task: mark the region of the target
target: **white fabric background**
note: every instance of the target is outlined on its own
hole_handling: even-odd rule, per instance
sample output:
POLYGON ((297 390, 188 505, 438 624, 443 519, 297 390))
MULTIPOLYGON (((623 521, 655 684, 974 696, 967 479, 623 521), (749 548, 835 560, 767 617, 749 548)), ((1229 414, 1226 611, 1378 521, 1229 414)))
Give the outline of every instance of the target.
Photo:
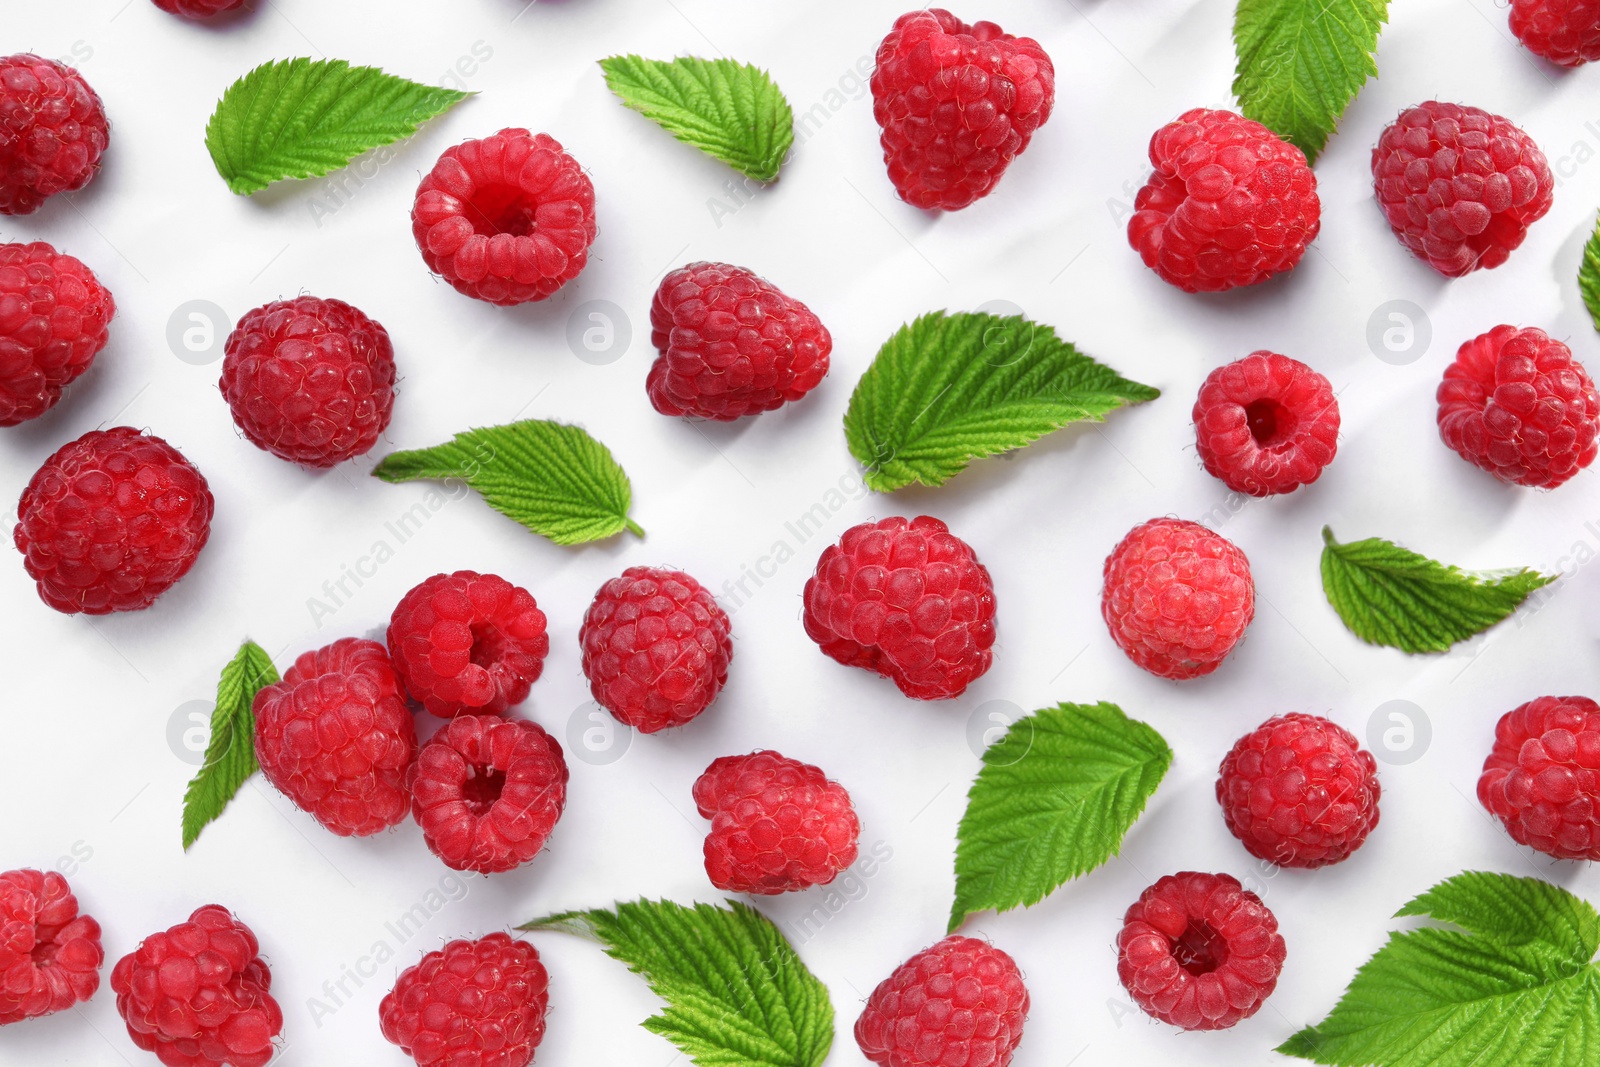
MULTIPOLYGON (((102 423, 146 426, 179 446, 207 475, 218 502, 212 540, 192 574, 148 612, 98 620, 60 616, 39 604, 14 552, 0 569, 5 720, 0 867, 61 867, 104 930, 109 963, 206 902, 227 904, 259 933, 287 1019, 285 1067, 406 1062, 378 1033, 377 1004, 399 970, 452 936, 481 934, 555 910, 647 895, 710 901, 689 785, 712 757, 767 746, 820 765, 853 791, 867 850, 890 854, 800 951, 831 989, 840 1019, 831 1065, 862 1063, 849 1033, 863 997, 903 959, 941 937, 951 893, 954 834, 988 712, 1106 698, 1159 728, 1177 762, 1118 859, 1031 909, 971 922, 1022 964, 1035 1004, 1015 1067, 1146 1063, 1269 1064, 1273 1045, 1325 1013, 1408 897, 1467 867, 1538 875, 1600 898, 1594 872, 1518 850, 1475 804, 1474 782, 1498 715, 1534 695, 1600 690, 1594 602, 1600 518, 1594 471, 1549 494, 1501 486, 1438 442, 1431 394, 1458 343, 1502 321, 1545 327, 1591 360, 1600 350, 1572 280, 1600 195, 1600 70, 1560 74, 1519 50, 1494 0, 1403 0, 1381 42, 1380 67, 1318 164, 1324 232, 1292 277, 1220 297, 1186 296, 1145 271, 1121 233, 1151 132, 1190 106, 1229 106, 1231 5, 1218 0, 1024 0, 958 9, 1042 40, 1057 65, 1057 112, 988 200, 938 219, 898 203, 884 175, 862 72, 902 4, 784 5, 718 0, 467 0, 370 5, 274 0, 228 26, 194 26, 139 0, 13 3, 0 21, 0 49, 72 57, 105 100, 115 131, 103 174, 83 193, 0 225, 3 240, 45 239, 91 263, 120 304, 110 347, 55 412, 0 436, 0 491, 11 502, 51 450, 102 423), (372 841, 334 839, 257 779, 186 856, 178 846, 190 714, 207 710, 218 670, 248 634, 286 666, 296 654, 345 635, 375 633, 405 590, 430 573, 464 567, 495 571, 529 587, 551 617, 553 650, 524 713, 560 736, 573 764, 569 806, 546 855, 514 874, 454 881, 410 825, 372 841), (190 300, 212 301, 229 315, 300 291, 350 300, 389 327, 404 380, 383 451, 438 443, 460 428, 538 416, 579 421, 608 443, 631 474, 645 539, 561 550, 468 498, 445 500, 403 545, 388 526, 431 491, 367 478, 376 455, 320 475, 283 464, 240 439, 215 388, 219 366, 185 363, 168 344, 169 319, 190 300), (892 330, 920 312, 1009 301, 1131 377, 1162 387, 1163 399, 976 466, 943 489, 864 498, 839 425, 853 383, 892 330), (931 706, 902 699, 888 682, 825 661, 800 630, 799 593, 824 542, 874 515, 940 515, 994 572, 1001 628, 994 669, 961 700, 931 706), (506 310, 468 300, 427 275, 406 218, 416 181, 446 145, 512 124, 552 133, 593 173, 601 228, 587 272, 549 303, 506 310), (1368 148, 1401 107, 1436 96, 1511 115, 1543 145, 1562 181, 1553 208, 1506 267, 1447 283, 1399 249, 1371 200, 1368 148), (663 420, 647 406, 648 301, 662 272, 697 257, 747 264, 817 311, 835 336, 834 373, 807 401, 732 428, 663 420), (733 611, 737 652, 729 687, 688 730, 634 741, 613 763, 586 762, 570 742, 590 724, 575 632, 595 587, 632 563, 675 563, 718 590, 751 567, 771 572, 733 611), (373 165, 243 199, 229 194, 206 157, 202 129, 221 90, 260 61, 303 54, 338 57, 481 92, 373 165), (1226 832, 1211 794, 1217 762, 1236 737, 1280 711, 1325 713, 1365 737, 1378 707, 1408 700, 1431 722, 1431 738, 1383 764, 1383 823, 1352 861, 1321 872, 1263 872, 1226 832), (1134 1012, 1115 980, 1113 942, 1123 909, 1158 876, 1187 868, 1249 877, 1279 917, 1290 953, 1279 989, 1259 1015, 1224 1035, 1181 1035, 1134 1012), (1212 522, 1250 554, 1261 604, 1247 641, 1214 677, 1177 685, 1141 673, 1114 648, 1097 614, 1100 561, 1129 526, 1165 512, 1212 522), (1531 565, 1568 572, 1536 608, 1444 656, 1413 658, 1359 644, 1322 600, 1317 565, 1324 522, 1346 540, 1378 534, 1471 568, 1531 565), (1283 499, 1241 503, 1199 468, 1187 413, 1200 380, 1214 366, 1265 346, 1311 362, 1339 389, 1345 427, 1338 459, 1316 486, 1283 499), (732 56, 768 67, 809 125, 778 185, 753 192, 610 97, 594 60, 621 51, 732 56), (1391 299, 1425 308, 1432 346, 1404 366, 1379 360, 1367 343, 1369 317, 1391 299), (566 340, 573 315, 589 300, 612 301, 631 319, 631 345, 604 366, 579 360, 566 340), (822 502, 826 531, 801 545, 784 524, 822 502), (352 570, 335 611, 315 619, 311 600, 352 570), (404 940, 387 926, 419 903, 428 921, 404 940), (795 557, 775 569, 761 561, 783 540, 795 557)), ((643 983, 591 944, 540 934, 554 992, 541 1064, 670 1064, 676 1051, 637 1025, 655 1006, 643 983)), ((106 988, 85 1009, 0 1030, 0 1064, 141 1065, 106 988)), ((818 903, 812 892, 760 905, 787 924, 818 903)))

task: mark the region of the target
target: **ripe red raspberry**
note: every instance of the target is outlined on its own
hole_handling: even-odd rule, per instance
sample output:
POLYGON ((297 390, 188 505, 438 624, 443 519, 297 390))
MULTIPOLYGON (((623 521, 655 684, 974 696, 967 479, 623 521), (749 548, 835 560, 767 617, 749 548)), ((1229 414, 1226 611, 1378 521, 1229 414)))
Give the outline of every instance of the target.
POLYGON ((1512 33, 1533 53, 1562 66, 1575 67, 1600 58, 1600 0, 1511 0, 1509 21, 1512 33))
POLYGON ((529 592, 495 575, 464 570, 431 577, 410 590, 395 609, 386 636, 394 666, 410 695, 436 716, 450 717, 460 713, 500 715, 526 698, 533 682, 540 677, 549 647, 545 616, 529 592))
POLYGON ((1150 1016, 1185 1030, 1222 1030, 1253 1015, 1273 991, 1287 953, 1273 913, 1255 896, 1230 875, 1185 872, 1164 877, 1148 887, 1127 911, 1118 939, 1118 976, 1133 1001, 1150 1016))
POLYGON ((55 1013, 89 1000, 98 988, 103 957, 100 926, 93 918, 80 914, 78 903, 65 879, 58 873, 25 869, 0 873, 0 1026, 55 1013))
POLYGON ((831 335, 810 309, 746 269, 720 263, 696 262, 667 274, 658 287, 651 308, 652 342, 660 353, 647 376, 647 391, 654 408, 666 416, 693 416, 726 422, 773 409, 804 397, 827 374, 832 346, 831 335))
POLYGON ((1531 701, 1503 715, 1496 725, 1495 739, 1476 788, 1481 804, 1502 822, 1513 840, 1559 859, 1600 861, 1600 705, 1586 697, 1543 697, 1531 701))
POLYGON ((1036 40, 1006 34, 994 22, 963 23, 945 9, 911 11, 899 17, 879 47, 870 85, 889 177, 901 199, 919 208, 958 210, 989 194, 1016 156, 1025 150, 1034 132, 1048 120, 1054 103, 1054 67, 1036 40))
POLYGON ((1339 407, 1329 380, 1302 362, 1263 349, 1211 372, 1203 383, 1192 412, 1199 455, 1207 471, 1235 491, 1259 497, 1288 492, 1315 481, 1335 456, 1340 422, 1339 407))
POLYGON ((771 895, 828 884, 857 859, 859 822, 847 791, 817 767, 768 751, 758 751, 747 755, 715 759, 693 785, 693 795, 700 815, 713 822, 704 844, 705 869, 713 885, 721 891, 771 895))
POLYGON ((475 941, 455 940, 428 954, 401 974, 379 1007, 383 1035, 423 1067, 525 1067, 533 1061, 536 1048, 544 1037, 548 998, 548 974, 533 946, 498 932, 475 941))
POLYGON ((0 215, 25 215, 37 210, 48 196, 81 189, 96 175, 109 138, 108 123, 100 98, 76 70, 55 61, 24 53, 0 58, 0 215))
POLYGON ((1380 787, 1375 760, 1347 730, 1324 718, 1298 713, 1272 718, 1236 743, 1221 764, 1215 792, 1228 828, 1252 855, 1282 867, 1312 869, 1343 861, 1362 845, 1379 820, 1380 787))
POLYGON ((838 545, 826 548, 804 590, 804 624, 807 633, 827 655, 843 664, 867 669, 892 679, 906 696, 926 700, 955 698, 990 668, 995 637, 995 599, 991 576, 967 544, 950 533, 942 521, 924 515, 913 520, 897 517, 861 524, 846 531, 838 545))
POLYGON ((1460 277, 1476 269, 1499 267, 1523 241, 1529 225, 1543 216, 1551 206, 1555 183, 1543 153, 1529 136, 1506 119, 1476 108, 1427 100, 1401 113, 1382 133, 1370 159, 1378 203, 1393 232, 1413 254, 1447 277, 1460 277))
POLYGON ((412 211, 413 233, 427 266, 464 295, 506 306, 546 299, 584 270, 588 249, 597 234, 593 185, 578 163, 552 137, 510 127, 491 136, 448 148, 419 186, 412 211))
POLYGON ((360 311, 341 301, 304 296, 268 304, 245 314, 227 340, 220 387, 237 425, 252 443, 278 457, 310 467, 325 468, 370 451, 390 421, 394 397, 395 363, 388 331, 360 311))
POLYGON ((1162 279, 1188 292, 1221 291, 1259 283, 1296 266, 1321 227, 1317 180, 1300 149, 1278 137, 1264 125, 1231 112, 1199 108, 1188 111, 1153 134, 1148 151, 1154 172, 1135 197, 1135 211, 1127 226, 1130 244, 1162 279))
POLYGON ((1246 555, 1224 538, 1196 522, 1158 517, 1132 529, 1105 560, 1102 613, 1114 640, 1135 664, 1163 678, 1182 680, 1213 673, 1242 638, 1255 612, 1255 591, 1246 555))
POLYGON ((263 688, 254 698, 255 752, 267 780, 338 836, 368 836, 403 822, 410 807, 406 776, 417 752, 415 725, 385 648, 374 641, 347 638, 300 656, 279 683, 263 688))
POLYGON ((864 1057, 881 1067, 1007 1067, 1020 1041, 1030 999, 1017 964, 1008 954, 981 940, 952 935, 907 960, 874 989, 853 1031, 864 1057))
POLYGON ((1584 367, 1565 344, 1536 329, 1501 325, 1462 345, 1437 390, 1439 430, 1443 441, 1468 461, 1506 482, 1532 487, 1556 488, 1592 463, 1600 446, 1600 396, 1584 367))
POLYGON ((146 608, 187 573, 208 539, 214 503, 204 477, 175 449, 160 438, 125 426, 87 433, 54 453, 35 474, 20 498, 14 541, 44 603, 64 613, 104 614, 146 608))
POLYGON ((487 873, 506 872, 526 863, 541 851, 564 809, 569 772, 559 743, 539 726, 529 721, 463 714, 453 720, 423 745, 411 773, 412 810, 430 849, 451 869, 487 873))
POLYGON ((274 1056, 273 1042, 283 1028, 282 1010, 270 994, 271 974, 252 931, 219 905, 198 908, 187 921, 146 938, 137 949, 117 962, 110 979, 119 1011, 136 1046, 154 1053, 168 1067, 264 1067, 274 1056))
POLYGON ((11 426, 39 416, 59 402, 64 387, 85 372, 108 341, 108 325, 115 313, 115 301, 89 268, 73 257, 58 253, 45 242, 0 245, 0 426, 11 426))
POLYGON ((585 616, 580 634, 584 672, 595 700, 623 722, 646 734, 689 723, 708 707, 725 684, 733 651, 728 617, 709 592, 688 574, 664 568, 634 567, 602 586, 585 616))
POLYGON ((241 7, 246 0, 153 0, 156 6, 164 11, 193 19, 202 19, 241 7))

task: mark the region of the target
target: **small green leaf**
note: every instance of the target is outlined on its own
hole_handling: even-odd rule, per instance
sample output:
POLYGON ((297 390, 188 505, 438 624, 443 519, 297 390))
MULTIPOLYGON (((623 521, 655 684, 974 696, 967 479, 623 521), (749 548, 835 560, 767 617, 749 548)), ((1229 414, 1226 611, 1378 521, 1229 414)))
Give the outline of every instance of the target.
POLYGON ((665 1038, 700 1067, 818 1067, 827 1056, 834 1038, 834 1014, 827 990, 807 968, 775 925, 750 906, 729 900, 727 909, 703 903, 688 907, 665 901, 642 900, 601 909, 563 913, 528 922, 520 930, 558 930, 591 939, 642 977, 667 1006, 642 1024, 648 1030, 665 1038))
POLYGON ((1433 560, 1376 537, 1341 545, 1325 526, 1321 571, 1324 590, 1329 602, 1351 632, 1367 643, 1393 647, 1409 653, 1441 652, 1509 617, 1532 592, 1555 581, 1557 577, 1527 569, 1491 574, 1473 574, 1433 560))
POLYGON ((607 448, 581 428, 545 420, 525 421, 457 433, 452 441, 431 448, 391 453, 371 473, 391 484, 414 480, 461 480, 481 494, 490 506, 559 545, 572 545, 603 539, 627 530, 642 538, 644 531, 629 518, 632 484, 607 448))
POLYGON ((656 122, 679 140, 693 146, 760 182, 774 181, 794 140, 792 109, 783 94, 765 71, 727 59, 709 60, 686 56, 670 61, 649 60, 636 55, 622 55, 600 60, 608 87, 629 107, 656 122))
POLYGON ((1600 225, 1597 226, 1585 246, 1583 253, 1583 259, 1578 276, 1578 284, 1584 304, 1596 329, 1600 331, 1600 225))
POLYGON ((206 128, 206 144, 218 171, 235 194, 252 194, 279 180, 323 175, 342 167, 363 152, 411 136, 423 124, 472 94, 408 81, 373 67, 352 67, 347 61, 298 58, 262 64, 233 83, 221 98, 206 128))
POLYGON ((1053 328, 1021 317, 941 312, 928 313, 894 333, 856 386, 844 420, 850 452, 864 466, 870 488, 887 493, 913 483, 937 487, 967 467, 971 460, 1016 449, 1077 420, 1099 420, 1121 406, 1156 399, 1160 390, 1125 379, 1057 337, 1053 328))
POLYGON ((1360 968, 1336 1007, 1321 1024, 1298 1031, 1276 1051, 1338 1067, 1586 1067, 1596 1062, 1596 1043, 1600 1038, 1600 967, 1592 961, 1600 944, 1600 917, 1589 904, 1560 888, 1537 879, 1468 871, 1436 886, 1401 909, 1400 916, 1428 916, 1462 929, 1425 928, 1391 934, 1387 944, 1360 968))
POLYGON ((245 781, 259 769, 254 750, 253 700, 260 690, 279 681, 279 676, 268 654, 256 643, 246 640, 220 676, 204 763, 186 789, 182 819, 183 847, 186 852, 207 824, 217 819, 245 781))
POLYGON ((1144 723, 1129 718, 1114 704, 1063 704, 1022 717, 983 754, 984 765, 969 792, 967 809, 958 828, 955 899, 948 926, 953 932, 974 912, 1031 906, 1069 880, 1098 867, 1113 856, 1169 768, 1174 754, 1159 733, 1144 723))
POLYGON ((1301 149, 1313 162, 1338 124, 1341 115, 1369 77, 1378 75, 1374 55, 1380 30, 1387 20, 1388 0, 1239 0, 1235 13, 1234 36, 1238 63, 1232 88, 1246 117, 1260 122, 1301 149))

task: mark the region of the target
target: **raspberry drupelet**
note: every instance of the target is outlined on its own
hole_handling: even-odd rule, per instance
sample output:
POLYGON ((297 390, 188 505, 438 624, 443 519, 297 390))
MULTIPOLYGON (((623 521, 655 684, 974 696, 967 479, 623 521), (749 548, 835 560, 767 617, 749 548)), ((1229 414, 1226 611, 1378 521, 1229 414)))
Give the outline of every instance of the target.
POLYGON ((864 1057, 880 1067, 1008 1067, 1019 1044, 1029 1008, 1029 996, 1019 969, 1009 954, 979 939, 952 935, 910 958, 874 989, 853 1031, 864 1057))
POLYGON ((0 215, 27 215, 37 210, 50 196, 82 189, 96 176, 109 140, 109 126, 101 100, 77 71, 57 61, 25 53, 0 58, 0 215))
POLYGON ((1206 470, 1234 491, 1260 497, 1290 492, 1317 479, 1336 454, 1340 420, 1338 403, 1329 380, 1302 362, 1264 350, 1214 370, 1203 383, 1192 411, 1198 452, 1206 470))
POLYGON ((24 244, 0 244, 0 426, 13 426, 41 415, 59 403, 65 387, 86 372, 108 341, 108 327, 115 313, 115 300, 86 265, 43 242, 24 244))
POLYGON ((1478 798, 1487 810, 1501 821, 1513 840, 1560 860, 1600 861, 1600 705, 1588 698, 1544 696, 1524 704, 1501 717, 1477 787, 1478 798))
POLYGON ((501 932, 475 940, 453 940, 401 973, 392 991, 380 1002, 380 1018, 383 1036, 423 1067, 527 1067, 544 1036, 548 999, 548 975, 534 947, 501 932))
POLYGON ((237 9, 244 5, 245 0, 153 0, 156 6, 166 12, 193 19, 206 19, 221 13, 237 9))
POLYGON ((89 1000, 99 987, 103 953, 100 927, 94 919, 80 913, 79 904, 66 880, 58 873, 25 869, 0 873, 0 1026, 53 1014, 89 1000))

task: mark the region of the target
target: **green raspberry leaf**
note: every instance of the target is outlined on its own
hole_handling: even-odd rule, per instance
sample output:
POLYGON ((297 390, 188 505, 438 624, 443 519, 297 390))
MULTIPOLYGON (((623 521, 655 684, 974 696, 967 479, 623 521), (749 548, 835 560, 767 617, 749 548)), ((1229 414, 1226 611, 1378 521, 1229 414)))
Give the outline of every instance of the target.
POLYGON ((1118 407, 1155 399, 1160 390, 1123 378, 1057 337, 1052 328, 1020 316, 939 312, 928 313, 896 332, 884 345, 856 387, 844 418, 849 451, 865 467, 865 481, 874 491, 891 492, 913 483, 938 486, 965 469, 973 459, 1018 449, 1077 420, 1100 421, 1118 407))
POLYGON ((363 152, 412 136, 420 126, 472 94, 413 82, 372 67, 353 67, 346 61, 299 58, 263 63, 228 87, 208 123, 205 142, 218 171, 235 194, 252 194, 281 179, 320 176, 343 167, 363 152))
POLYGON ((1321 571, 1326 598, 1352 633, 1369 644, 1384 645, 1409 653, 1441 652, 1509 617, 1532 592, 1555 581, 1557 577, 1526 569, 1478 575, 1433 560, 1376 537, 1341 545, 1325 526, 1321 571))
POLYGON ((745 904, 729 900, 727 908, 701 903, 689 907, 666 901, 619 903, 614 910, 597 909, 552 915, 523 924, 522 931, 558 930, 591 939, 641 977, 667 1005, 642 1025, 666 1039, 701 1067, 818 1067, 827 1056, 834 1039, 834 1015, 827 989, 805 966, 790 943, 770 920, 745 904))
POLYGON ((280 680, 269 655, 257 644, 247 639, 221 673, 211 724, 211 731, 203 765, 191 781, 185 793, 182 822, 183 847, 186 852, 208 824, 218 818, 245 781, 259 769, 254 750, 253 700, 260 690, 280 680))
POLYGON ((968 794, 968 805, 958 830, 955 897, 948 928, 953 932, 973 913, 985 910, 1003 911, 1034 904, 1063 884, 1098 867, 1119 851, 1121 843, 1168 771, 1174 754, 1159 733, 1146 724, 1129 718, 1115 705, 1103 702, 1095 705, 1063 704, 1031 713, 1011 725, 1006 734, 984 752, 983 766, 968 794))
POLYGON ((1426 916, 1458 926, 1459 930, 1428 928, 1392 933, 1386 945, 1361 967, 1333 1011, 1322 1023, 1296 1033, 1276 1051, 1326 1065, 1392 1067, 1581 1067, 1595 1062, 1596 1034, 1600 1032, 1600 966, 1592 961, 1600 942, 1600 917, 1588 903, 1539 879, 1469 871, 1443 882, 1405 906, 1399 916, 1426 916))
POLYGON ((384 458, 371 474, 391 483, 419 480, 460 480, 481 494, 490 506, 559 545, 574 545, 603 539, 627 530, 642 538, 644 531, 629 518, 632 483, 606 447, 581 428, 545 420, 524 420, 512 424, 460 432, 449 442, 431 448, 393 453, 384 458))
POLYGON ((622 55, 600 60, 608 87, 630 108, 645 115, 680 140, 724 162, 759 182, 773 182, 794 141, 792 109, 781 91, 764 70, 727 59, 709 60, 686 56, 669 61, 650 60, 636 55, 622 55))
POLYGON ((1378 75, 1374 56, 1381 27, 1386 23, 1388 0, 1238 0, 1233 28, 1238 64, 1232 88, 1246 117, 1260 122, 1301 149, 1312 163, 1338 125, 1341 115, 1369 77, 1378 75))
POLYGON ((1600 223, 1596 228, 1586 244, 1583 253, 1583 259, 1578 276, 1578 283, 1583 302, 1589 313, 1596 329, 1600 331, 1600 223))

